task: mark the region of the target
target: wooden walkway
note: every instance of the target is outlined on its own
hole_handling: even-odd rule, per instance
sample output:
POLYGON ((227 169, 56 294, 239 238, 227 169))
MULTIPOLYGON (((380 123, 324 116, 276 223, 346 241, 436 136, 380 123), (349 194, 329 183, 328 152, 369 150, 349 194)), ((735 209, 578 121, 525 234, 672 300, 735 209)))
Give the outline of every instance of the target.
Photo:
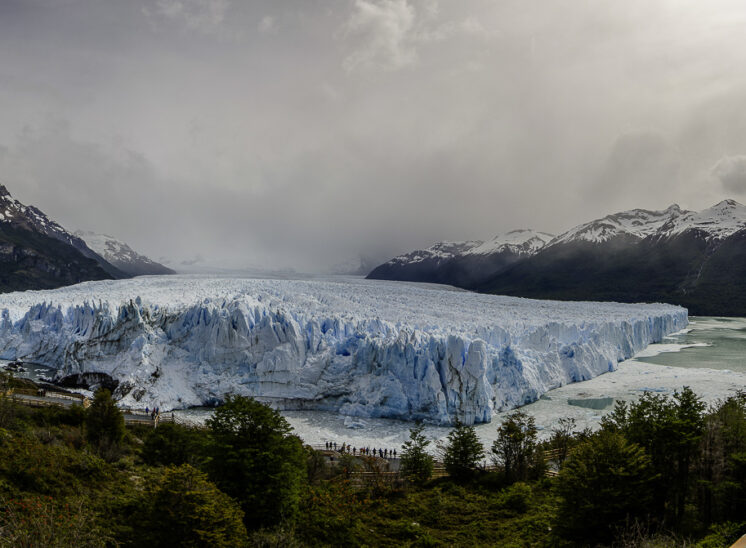
MULTIPOLYGON (((393 481, 400 478, 399 470, 400 458, 375 456, 336 450, 327 448, 326 445, 314 444, 312 448, 329 458, 333 465, 337 465, 343 455, 349 455, 355 458, 365 457, 374 459, 387 468, 387 471, 369 472, 356 471, 350 474, 352 478, 361 479, 382 479, 393 481)), ((560 455, 560 449, 544 451, 544 460, 547 465, 546 477, 553 478, 559 475, 557 463, 560 455)), ((443 478, 449 475, 443 463, 435 460, 431 479, 443 478)), ((481 471, 495 471, 500 468, 493 464, 480 466, 481 471)))
MULTIPOLYGON (((71 407, 74 405, 79 405, 86 409, 90 404, 90 400, 84 396, 79 394, 48 391, 40 393, 25 389, 15 389, 6 394, 19 404, 37 408, 44 407, 71 407)), ((155 419, 149 414, 144 411, 130 410, 122 410, 125 424, 131 425, 135 424, 150 425, 156 427, 162 422, 175 422, 174 415, 170 413, 161 414, 155 419)))

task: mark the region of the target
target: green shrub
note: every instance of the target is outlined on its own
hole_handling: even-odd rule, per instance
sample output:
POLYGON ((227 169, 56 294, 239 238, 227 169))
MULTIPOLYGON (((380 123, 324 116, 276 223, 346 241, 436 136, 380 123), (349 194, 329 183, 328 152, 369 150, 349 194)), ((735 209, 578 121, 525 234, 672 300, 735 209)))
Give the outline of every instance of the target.
POLYGON ((104 388, 96 392, 93 402, 86 412, 85 426, 86 430, 86 438, 91 445, 109 460, 115 460, 118 455, 116 450, 123 440, 125 435, 125 425, 122 413, 113 400, 109 391, 104 388))
POLYGON ((54 496, 71 495, 90 487, 107 478, 109 473, 108 467, 103 460, 92 454, 62 445, 46 445, 27 435, 17 435, 6 439, 0 445, 0 475, 15 492, 27 492, 54 496))
POLYGON ((142 449, 142 458, 149 465, 179 465, 187 463, 198 467, 204 462, 209 441, 208 433, 197 429, 177 424, 165 422, 160 424, 157 428, 149 430, 142 449))
POLYGON ((717 524, 711 527, 708 535, 697 544, 697 548, 718 548, 731 546, 744 535, 746 535, 746 522, 735 523, 733 522, 725 522, 727 523, 717 524))
POLYGON ((68 502, 59 502, 49 497, 25 496, 17 499, 5 499, 0 502, 0 547, 6 548, 27 547, 63 548, 75 547, 80 548, 97 548, 109 545, 115 540, 99 525, 97 518, 79 498, 68 502))
POLYGON ((166 470, 161 481, 146 495, 142 505, 138 535, 142 546, 193 548, 208 546, 216 548, 225 548, 245 545, 247 541, 247 534, 242 521, 243 514, 238 504, 209 481, 206 474, 187 464, 176 467, 171 467, 166 470))
POLYGON ((517 482, 506 489, 503 495, 504 507, 519 514, 524 513, 528 510, 531 500, 533 496, 531 488, 528 484, 521 482, 517 482))

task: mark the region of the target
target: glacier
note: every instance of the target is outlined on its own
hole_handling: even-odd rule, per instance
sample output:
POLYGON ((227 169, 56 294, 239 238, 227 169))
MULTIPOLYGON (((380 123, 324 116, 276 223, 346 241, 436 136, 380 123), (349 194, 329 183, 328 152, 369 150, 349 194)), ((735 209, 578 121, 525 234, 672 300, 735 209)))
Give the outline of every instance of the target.
POLYGON ((34 362, 57 370, 57 377, 80 372, 105 372, 120 382, 115 394, 122 407, 175 409, 218 403, 229 393, 253 396, 280 409, 330 411, 361 418, 393 418, 447 425, 457 420, 469 424, 490 422, 492 414, 532 402, 549 390, 615 370, 618 363, 688 325, 687 309, 663 304, 634 304, 543 301, 472 293, 441 286, 345 278, 315 279, 261 279, 196 276, 156 276, 114 281, 89 282, 55 290, 0 294, 0 359, 34 362))

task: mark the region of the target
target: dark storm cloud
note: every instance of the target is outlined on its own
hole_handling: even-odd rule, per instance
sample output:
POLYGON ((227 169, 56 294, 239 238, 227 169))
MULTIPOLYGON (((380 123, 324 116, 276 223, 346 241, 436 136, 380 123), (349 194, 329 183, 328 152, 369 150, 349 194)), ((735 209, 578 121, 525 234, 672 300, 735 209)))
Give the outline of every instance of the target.
POLYGON ((198 255, 222 264, 324 268, 360 255, 379 258, 443 239, 487 238, 501 231, 528 226, 555 233, 596 216, 627 207, 708 206, 742 187, 735 183, 712 185, 712 166, 733 151, 746 151, 745 76, 733 68, 746 64, 746 50, 741 47, 746 11, 740 2, 680 3, 634 0, 623 3, 575 3, 408 0, 297 0, 293 1, 159 0, 123 2, 92 0, 34 0, 0 3, 0 178, 19 199, 39 206, 67 227, 107 232, 156 257, 189 260, 198 255))

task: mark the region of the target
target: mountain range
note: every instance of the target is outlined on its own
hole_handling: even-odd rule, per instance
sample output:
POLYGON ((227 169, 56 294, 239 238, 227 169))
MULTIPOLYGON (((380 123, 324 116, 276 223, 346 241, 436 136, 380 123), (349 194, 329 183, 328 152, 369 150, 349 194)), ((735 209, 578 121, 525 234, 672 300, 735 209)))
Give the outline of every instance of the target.
POLYGON ((90 233, 82 234, 72 234, 37 208, 25 205, 13 198, 5 186, 0 185, 0 291, 9 291, 33 289, 50 289, 84 281, 126 278, 146 273, 151 274, 171 273, 165 267, 133 252, 126 244, 112 245, 110 254, 109 247, 99 252, 98 244, 102 241, 101 237, 92 237, 90 233), (123 250, 129 250, 132 254, 128 255, 123 250))
POLYGON ((661 301, 686 306, 693 315, 746 315, 746 207, 733 200, 726 200, 702 211, 687 211, 674 204, 661 212, 638 209, 616 213, 575 227, 557 236, 526 230, 510 232, 487 242, 440 243, 423 250, 395 257, 369 273, 368 278, 443 283, 477 291, 524 297, 569 300, 597 300, 626 302, 661 301))

